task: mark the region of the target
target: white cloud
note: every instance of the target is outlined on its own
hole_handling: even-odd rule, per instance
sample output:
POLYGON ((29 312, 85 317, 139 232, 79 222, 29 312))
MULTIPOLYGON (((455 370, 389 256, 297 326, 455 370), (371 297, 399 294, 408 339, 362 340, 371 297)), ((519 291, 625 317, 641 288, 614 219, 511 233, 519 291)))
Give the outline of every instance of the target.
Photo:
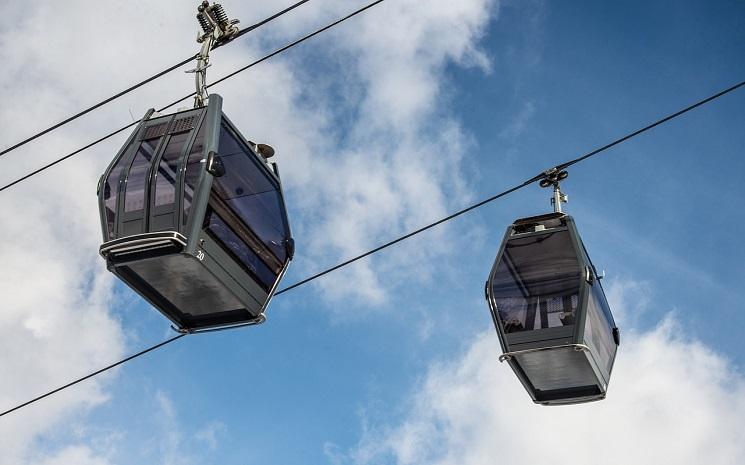
POLYGON ((158 407, 158 412, 157 416, 158 428, 157 434, 153 436, 156 446, 158 458, 157 462, 166 465, 186 465, 193 463, 192 457, 185 452, 182 442, 183 434, 177 416, 177 412, 170 397, 162 391, 156 392, 156 399, 158 407))
POLYGON ((651 296, 652 292, 650 283, 628 279, 613 279, 609 284, 605 290, 608 301, 614 311, 614 319, 619 327, 635 327, 639 324, 639 319, 646 311, 651 300, 651 296))
MULTIPOLYGON (((414 0, 385 3, 311 45, 330 50, 339 73, 317 79, 348 97, 341 107, 305 83, 307 69, 295 66, 298 59, 279 57, 215 89, 224 95, 226 112, 252 138, 276 145, 286 188, 298 214, 293 225, 299 240, 298 266, 309 272, 443 215, 470 195, 461 171, 462 157, 473 141, 448 114, 445 68, 452 63, 488 70, 489 60, 477 45, 496 3, 488 0, 457 1, 431 0, 424 9, 414 0)), ((113 281, 97 254, 100 237, 95 191, 96 180, 122 142, 126 133, 0 194, 3 227, 0 233, 0 337, 4 348, 0 358, 0 406, 9 407, 120 358, 125 353, 125 338, 111 300, 113 281)), ((5 66, 0 85, 8 99, 0 110, 1 144, 2 148, 196 51, 194 11, 176 0, 157 2, 141 0, 93 6, 85 0, 58 2, 35 0, 8 5, 0 21, 0 44, 0 59, 5 66)), ((4 464, 20 465, 36 461, 58 464, 103 462, 92 446, 84 444, 63 445, 42 455, 31 453, 45 437, 105 401, 107 375, 87 381, 0 420, 0 444, 4 464)), ((192 91, 191 77, 177 72, 1 158, 0 185, 119 127, 151 106, 159 106, 192 91)), ((371 263, 365 261, 322 283, 322 290, 331 298, 355 296, 358 302, 382 303, 397 279, 443 253, 404 245, 371 263)), ((260 56, 261 51, 350 10, 348 2, 337 1, 302 9, 258 35, 215 52, 210 79, 260 56)), ((268 1, 236 6, 231 12, 246 24, 258 18, 255 11, 275 12, 277 3, 268 1)), ((445 229, 427 237, 447 238, 445 229)), ((166 398, 160 407, 169 411, 166 398)))
POLYGON ((599 402, 573 406, 549 407, 534 405, 507 366, 498 364, 499 345, 493 332, 480 334, 464 354, 447 363, 434 365, 414 396, 408 416, 398 425, 369 430, 356 448, 346 455, 346 463, 365 464, 382 463, 444 465, 448 464, 471 465, 501 463, 522 464, 542 463, 647 464, 671 463, 682 464, 736 464, 745 462, 745 444, 740 440, 745 409, 745 379, 719 354, 687 335, 671 316, 649 331, 625 331, 607 398, 599 402))
POLYGON ((223 422, 217 421, 210 421, 194 434, 195 438, 205 443, 211 451, 218 448, 220 437, 227 432, 227 427, 223 422))
POLYGON ((137 451, 140 455, 131 452, 123 456, 125 463, 138 463, 144 462, 166 465, 186 465, 198 463, 210 463, 210 454, 217 450, 221 439, 227 434, 227 427, 223 422, 216 420, 208 421, 202 424, 190 422, 183 418, 171 394, 158 389, 153 395, 154 407, 151 417, 152 426, 147 435, 148 439, 140 447, 137 451))
MULTIPOLYGON (((345 71, 333 81, 335 88, 348 90, 342 114, 358 114, 356 119, 344 122, 343 146, 315 152, 305 161, 294 159, 284 171, 312 173, 301 192, 312 188, 314 195, 306 207, 315 214, 304 222, 303 229, 310 240, 304 244, 316 263, 328 261, 328 257, 350 257, 395 236, 439 218, 469 198, 461 166, 463 157, 472 143, 456 121, 448 115, 448 83, 443 70, 448 64, 471 65, 488 70, 488 59, 477 45, 496 5, 488 0, 452 2, 438 0, 429 2, 399 1, 382 4, 379 9, 354 20, 354 24, 333 33, 333 48, 339 57, 351 57, 341 64, 345 71)), ((385 291, 404 275, 410 277, 421 275, 416 270, 428 269, 428 263, 445 253, 448 248, 423 246, 421 241, 418 247, 404 246, 337 274, 337 279, 321 280, 320 285, 330 298, 358 296, 370 302, 379 303, 385 301, 385 291)), ((445 229, 429 233, 429 243, 445 242, 449 237, 445 229)), ((340 110, 321 100, 315 103, 326 109, 327 116, 340 110)), ((336 10, 343 11, 346 7, 336 2, 336 10)))
MULTIPOLYGON (((120 359, 125 351, 125 340, 119 321, 111 311, 112 280, 97 252, 101 238, 95 194, 96 180, 121 141, 113 141, 1 193, 0 208, 3 218, 0 234, 0 339, 4 348, 0 354, 0 410, 4 410, 120 359)), ((150 8, 141 1, 139 11, 116 6, 92 9, 90 2, 74 1, 63 3, 32 1, 7 4, 0 26, 0 43, 5 44, 0 53, 5 71, 0 78, 5 103, 0 110, 0 123, 3 127, 0 146, 5 147, 142 76, 145 65, 127 66, 148 58, 136 43, 156 32, 152 30, 135 34, 133 27, 150 8)), ((107 384, 113 372, 87 381, 0 418, 0 447, 3 465, 41 464, 106 464, 108 455, 97 452, 97 438, 73 438, 57 447, 43 439, 51 435, 64 438, 65 426, 108 399, 107 384)), ((127 108, 97 113, 0 158, 0 183, 4 183, 101 135, 106 129, 120 125, 129 118, 127 108)))
POLYGON ((523 133, 535 112, 535 104, 529 101, 524 103, 514 118, 512 122, 499 133, 499 137, 513 141, 523 133))
POLYGON ((73 464, 78 465, 107 465, 110 463, 107 459, 94 455, 89 448, 82 446, 71 446, 63 449, 55 455, 51 457, 44 457, 35 462, 39 465, 69 465, 73 464))

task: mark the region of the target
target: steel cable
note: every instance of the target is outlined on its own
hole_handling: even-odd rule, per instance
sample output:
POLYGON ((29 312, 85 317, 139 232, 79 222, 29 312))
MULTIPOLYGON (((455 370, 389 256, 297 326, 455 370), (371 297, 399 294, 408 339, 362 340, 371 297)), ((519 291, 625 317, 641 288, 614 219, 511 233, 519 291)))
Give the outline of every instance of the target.
MULTIPOLYGON (((247 65, 219 79, 206 87, 209 88, 226 80, 261 63, 266 60, 295 46, 351 18, 386 0, 377 0, 328 25, 302 37, 295 41, 278 49, 247 65)), ((90 143, 85 146, 47 164, 1 187, 0 192, 5 190, 70 158, 112 137, 139 123, 133 122, 102 137, 90 143)), ((193 92, 157 110, 159 112, 163 111, 195 95, 197 92, 193 92)))
MULTIPOLYGON (((195 54, 139 82, 59 122, 15 144, 7 148, 0 151, 0 157, 26 144, 95 110, 153 81, 196 59, 197 55, 195 54)), ((311 0, 302 0, 238 32, 233 39, 237 38, 262 26, 298 7, 311 0)), ((213 49, 221 46, 228 42, 220 42, 213 49)), ((126 127, 112 134, 123 131, 126 127)))
MULTIPOLYGON (((280 295, 357 261, 421 233, 425 231, 510 194, 544 178, 548 172, 562 169, 581 162, 638 135, 731 92, 745 85, 744 81, 697 102, 640 129, 619 138, 578 158, 559 164, 555 167, 530 178, 515 186, 471 205, 445 217, 390 241, 355 257, 347 260, 286 287, 276 292, 275 295, 280 295)), ((130 356, 122 360, 53 390, 5 411, 0 413, 1 417, 76 384, 168 344, 186 335, 180 334, 130 356)))

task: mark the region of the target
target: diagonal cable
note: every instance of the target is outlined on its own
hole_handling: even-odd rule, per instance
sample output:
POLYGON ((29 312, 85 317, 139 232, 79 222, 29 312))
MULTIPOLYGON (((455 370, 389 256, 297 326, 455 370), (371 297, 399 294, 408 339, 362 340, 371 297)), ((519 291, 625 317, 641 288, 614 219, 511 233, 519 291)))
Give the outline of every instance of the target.
POLYGON ((125 363, 129 361, 166 345, 186 335, 187 334, 180 334, 134 354, 123 359, 71 382, 30 400, 16 406, 10 409, 0 413, 0 417, 20 409, 54 394, 65 389, 125 363))
MULTIPOLYGON (((443 218, 388 242, 369 251, 347 260, 286 287, 278 291, 274 295, 280 295, 373 254, 425 231, 508 195, 529 185, 545 177, 546 173, 552 169, 530 178, 515 186, 467 207, 443 218)), ((674 113, 640 129, 619 138, 614 141, 573 160, 557 165, 555 169, 562 169, 581 162, 591 157, 604 152, 610 148, 675 118, 689 111, 712 101, 745 85, 744 81, 674 113)), ((181 334, 167 340, 90 374, 17 406, 0 413, 1 417, 76 384, 172 342, 186 335, 181 334)))
MULTIPOLYGON (((369 4, 332 23, 266 55, 259 59, 221 78, 206 87, 209 88, 257 65, 268 59, 293 47, 351 18, 384 1, 385 0, 377 0, 369 4)), ((1 187, 0 192, 5 190, 70 158, 112 137, 139 123, 135 122, 129 124, 102 137, 90 143, 85 146, 47 164, 1 187)), ((157 110, 159 112, 163 111, 195 95, 197 92, 193 92, 157 110)))
MULTIPOLYGON (((0 151, 0 157, 28 143, 97 109, 163 76, 196 59, 196 54, 186 58, 179 62, 103 100, 23 140, 7 148, 0 151)), ((235 39, 264 25, 311 0, 302 0, 254 24, 243 29, 235 35, 235 39)), ((213 49, 221 46, 228 42, 220 42, 213 49)))

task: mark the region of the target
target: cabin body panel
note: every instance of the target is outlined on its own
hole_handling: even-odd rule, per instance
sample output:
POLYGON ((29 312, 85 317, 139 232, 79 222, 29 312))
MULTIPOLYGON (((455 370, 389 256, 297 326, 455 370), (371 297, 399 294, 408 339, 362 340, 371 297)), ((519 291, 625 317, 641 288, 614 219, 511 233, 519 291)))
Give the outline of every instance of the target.
POLYGON ((487 299, 504 354, 500 360, 506 360, 535 402, 545 404, 575 403, 601 399, 605 396, 616 348, 613 336, 615 326, 601 286, 571 217, 560 213, 518 219, 507 231, 486 286, 487 299))
POLYGON ((101 250, 109 269, 152 304, 182 330, 194 330, 259 321, 291 259, 292 240, 280 184, 276 172, 262 156, 258 155, 221 111, 221 97, 212 94, 207 107, 143 120, 103 175, 99 187, 99 203, 104 241, 101 250))

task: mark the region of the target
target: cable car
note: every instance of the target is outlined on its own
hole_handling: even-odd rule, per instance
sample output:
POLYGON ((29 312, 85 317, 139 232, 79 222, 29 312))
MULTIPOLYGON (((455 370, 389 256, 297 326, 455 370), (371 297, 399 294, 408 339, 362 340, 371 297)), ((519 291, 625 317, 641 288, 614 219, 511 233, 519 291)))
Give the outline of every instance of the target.
POLYGON ((503 352, 500 361, 506 360, 535 403, 547 405, 589 402, 605 398, 620 337, 600 281, 579 235, 573 218, 561 212, 560 204, 567 198, 560 190, 557 176, 566 177, 565 171, 550 179, 542 181, 542 186, 554 185, 554 213, 519 219, 508 227, 486 285, 486 296, 503 352))
POLYGON ((157 117, 149 111, 106 170, 99 182, 98 197, 103 239, 100 252, 112 272, 172 321, 180 332, 193 332, 211 328, 260 323, 264 321, 264 312, 292 258, 294 249, 277 166, 266 159, 274 154, 270 146, 248 142, 222 111, 222 97, 212 94, 206 106, 157 117))

